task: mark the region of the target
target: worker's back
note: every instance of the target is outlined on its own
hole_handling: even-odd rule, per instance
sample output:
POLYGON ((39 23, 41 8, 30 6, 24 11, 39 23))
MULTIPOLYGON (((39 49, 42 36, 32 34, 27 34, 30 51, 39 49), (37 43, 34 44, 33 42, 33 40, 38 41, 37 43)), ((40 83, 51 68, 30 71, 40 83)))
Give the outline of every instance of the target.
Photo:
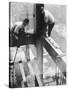
POLYGON ((45 23, 53 24, 51 23, 55 22, 54 17, 51 13, 52 12, 47 11, 49 10, 44 10, 45 17, 44 15, 45 23))

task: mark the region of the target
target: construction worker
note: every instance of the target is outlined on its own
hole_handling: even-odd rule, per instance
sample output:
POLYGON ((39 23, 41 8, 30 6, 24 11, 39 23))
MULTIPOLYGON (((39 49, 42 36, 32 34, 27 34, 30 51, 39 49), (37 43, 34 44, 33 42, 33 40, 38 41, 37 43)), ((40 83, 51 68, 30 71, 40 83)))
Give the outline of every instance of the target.
POLYGON ((18 35, 22 33, 23 32, 24 34, 25 30, 25 27, 28 26, 29 22, 29 19, 25 18, 23 22, 16 22, 14 26, 15 27, 14 30, 15 28, 14 33, 18 35))
POLYGON ((44 15, 44 22, 43 29, 45 30, 43 30, 45 34, 45 35, 50 37, 51 36, 51 32, 55 24, 55 20, 53 14, 52 16, 51 12, 47 11, 49 10, 44 9, 44 6, 41 6, 41 10, 39 11, 43 12, 40 14, 44 15))
POLYGON ((24 22, 16 22, 12 28, 11 27, 10 34, 10 46, 14 45, 16 46, 20 44, 19 42, 22 42, 25 38, 25 29, 28 25, 29 24, 29 20, 30 19, 26 18, 22 21, 24 22), (12 44, 13 45, 11 45, 11 44, 12 44))
POLYGON ((50 36, 49 37, 51 36, 51 32, 54 26, 55 22, 53 15, 47 10, 44 10, 44 20, 46 31, 46 36, 50 36))

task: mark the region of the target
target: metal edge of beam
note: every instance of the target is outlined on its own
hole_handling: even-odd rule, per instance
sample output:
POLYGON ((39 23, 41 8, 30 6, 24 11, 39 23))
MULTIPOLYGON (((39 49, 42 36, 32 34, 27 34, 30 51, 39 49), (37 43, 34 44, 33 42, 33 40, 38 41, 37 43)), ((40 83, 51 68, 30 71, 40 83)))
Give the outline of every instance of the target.
POLYGON ((44 38, 43 36, 42 41, 43 45, 53 60, 59 68, 64 75, 65 76, 64 72, 66 72, 66 61, 65 63, 66 59, 65 61, 65 56, 61 57, 61 54, 63 54, 59 48, 55 48, 52 43, 47 39, 49 38, 44 38), (58 56, 59 56, 59 57, 58 58, 58 56))

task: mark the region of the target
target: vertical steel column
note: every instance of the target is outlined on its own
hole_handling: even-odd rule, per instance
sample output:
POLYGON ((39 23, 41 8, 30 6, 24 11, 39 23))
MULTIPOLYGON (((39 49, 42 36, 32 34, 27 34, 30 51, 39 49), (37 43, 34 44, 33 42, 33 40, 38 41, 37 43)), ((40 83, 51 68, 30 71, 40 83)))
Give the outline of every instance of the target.
POLYGON ((36 37, 36 41, 37 55, 37 63, 38 61, 37 65, 38 63, 39 73, 36 74, 36 78, 37 80, 35 81, 39 81, 38 82, 37 86, 39 83, 39 86, 43 86, 43 76, 42 78, 43 74, 43 49, 41 39, 42 31, 44 23, 44 16, 43 16, 41 7, 44 7, 44 4, 35 4, 34 7, 34 15, 33 13, 34 19, 34 30, 37 36, 36 37))

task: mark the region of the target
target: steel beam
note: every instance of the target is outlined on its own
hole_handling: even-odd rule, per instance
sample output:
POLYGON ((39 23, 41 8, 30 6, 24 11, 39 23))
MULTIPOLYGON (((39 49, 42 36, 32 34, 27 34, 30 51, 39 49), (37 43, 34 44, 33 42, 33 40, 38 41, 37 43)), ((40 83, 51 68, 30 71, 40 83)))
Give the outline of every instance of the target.
POLYGON ((66 69, 66 57, 62 52, 59 47, 52 38, 47 38, 43 37, 42 39, 43 45, 53 60, 59 68, 60 70, 64 75, 65 77, 66 75, 65 76, 66 69))

